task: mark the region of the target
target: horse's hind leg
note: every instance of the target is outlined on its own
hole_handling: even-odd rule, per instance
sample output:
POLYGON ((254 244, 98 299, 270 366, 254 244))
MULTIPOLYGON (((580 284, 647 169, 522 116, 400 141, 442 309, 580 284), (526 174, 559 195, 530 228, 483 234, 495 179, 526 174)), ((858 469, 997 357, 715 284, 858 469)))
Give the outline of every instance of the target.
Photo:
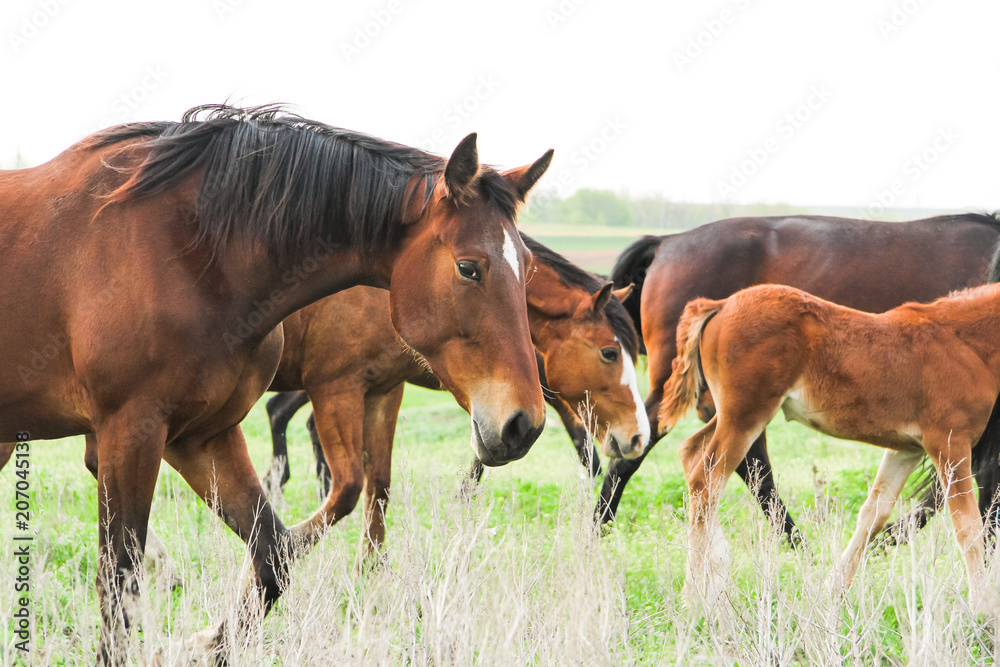
POLYGON ((276 466, 281 465, 279 484, 282 488, 290 478, 290 467, 288 459, 287 440, 287 427, 294 414, 309 401, 308 395, 303 390, 294 392, 279 392, 267 400, 266 404, 272 440, 272 462, 266 474, 269 478, 265 485, 272 484, 276 466))
POLYGON ((308 519, 290 528, 294 535, 308 546, 315 544, 325 529, 349 514, 356 506, 361 494, 363 482, 363 439, 364 389, 351 379, 345 383, 333 383, 309 389, 313 404, 315 420, 324 455, 331 471, 332 487, 321 508, 308 519))
POLYGON ((381 547, 385 537, 385 514, 389 499, 392 452, 396 423, 405 385, 401 383, 386 393, 368 396, 365 403, 364 430, 363 436, 364 446, 363 462, 364 476, 363 499, 365 531, 361 534, 362 543, 358 556, 359 563, 369 557, 381 547))
POLYGON ((329 495, 332 484, 332 475, 329 464, 324 453, 321 439, 316 424, 314 411, 309 417, 306 424, 313 450, 315 462, 315 472, 321 486, 321 493, 324 498, 329 495))
POLYGON ((996 593, 988 579, 985 566, 984 524, 974 494, 974 485, 971 467, 971 443, 967 440, 961 440, 952 434, 925 434, 924 447, 938 470, 945 493, 946 502, 952 519, 957 541, 965 559, 970 592, 971 603, 976 610, 996 614, 1000 611, 996 593))
POLYGON ((102 628, 98 659, 101 665, 119 665, 128 662, 127 636, 139 593, 136 569, 140 565, 145 543, 150 508, 166 436, 166 425, 144 416, 142 411, 131 410, 104 419, 95 441, 98 457, 97 474, 99 509, 99 564, 97 582, 102 614, 102 628))
POLYGON ((781 522, 783 532, 790 545, 795 546, 801 543, 801 535, 775 487, 772 468, 766 447, 766 432, 762 432, 760 436, 752 443, 744 459, 740 462, 735 471, 755 496, 761 508, 768 517, 781 522))
MULTIPOLYGON (((291 558, 287 531, 267 500, 264 491, 252 465, 241 429, 236 424, 205 442, 194 440, 172 443, 164 452, 164 459, 180 473, 192 488, 249 547, 256 577, 256 594, 266 614, 281 595, 288 578, 291 558)), ((208 653, 220 646, 224 634, 220 625, 193 635, 191 642, 195 651, 208 653)), ((204 659, 205 655, 193 655, 192 662, 204 659)), ((241 626, 247 619, 241 619, 241 626)))
MULTIPOLYGON (((756 433, 752 429, 735 427, 723 417, 716 416, 702 429, 682 443, 679 451, 689 492, 689 525, 688 566, 684 595, 690 604, 703 604, 705 609, 718 613, 722 611, 718 605, 728 577, 728 548, 719 523, 718 514, 719 501, 726 482, 744 456, 756 433)), ((763 429, 764 420, 758 429, 763 429)))
POLYGON ((836 566, 830 582, 833 587, 839 590, 845 590, 850 587, 859 565, 866 545, 884 528, 893 510, 896 501, 910 475, 924 455, 923 451, 913 449, 900 451, 888 450, 884 454, 867 499, 859 511, 855 530, 849 543, 836 566))

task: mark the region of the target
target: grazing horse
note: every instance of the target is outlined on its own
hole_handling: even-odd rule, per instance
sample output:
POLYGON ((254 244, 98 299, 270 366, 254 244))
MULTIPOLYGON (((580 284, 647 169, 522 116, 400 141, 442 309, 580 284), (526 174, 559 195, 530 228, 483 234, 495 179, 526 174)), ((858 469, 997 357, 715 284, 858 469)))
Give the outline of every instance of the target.
MULTIPOLYGON (((651 441, 643 457, 610 461, 595 514, 602 523, 613 520, 626 484, 660 436, 657 419, 665 386, 672 374, 671 362, 676 355, 676 331, 684 306, 695 297, 721 299, 752 285, 770 283, 793 286, 833 302, 868 312, 883 312, 909 301, 930 301, 958 289, 983 284, 992 250, 1000 237, 1000 224, 993 215, 961 214, 904 222, 880 222, 813 216, 732 219, 714 222, 680 234, 640 239, 621 254, 611 275, 616 285, 636 285, 625 304, 636 323, 649 362, 650 390, 645 402, 652 428, 651 441)), ((764 434, 762 430, 735 471, 752 489, 765 512, 771 503, 789 539, 798 539, 794 524, 776 492, 764 434)), ((698 413, 706 422, 713 412, 709 394, 705 394, 698 413)), ((917 518, 922 525, 931 511, 924 511, 917 518)), ((992 486, 981 498, 992 499, 992 486)), ((980 462, 974 459, 974 467, 979 473, 980 462)), ((926 504, 934 508, 933 494, 926 504)))
MULTIPOLYGON (((325 528, 352 512, 362 494, 367 537, 363 537, 364 551, 379 547, 384 538, 384 514, 389 495, 392 443, 405 381, 441 388, 422 362, 400 344, 390 322, 388 297, 384 291, 359 287, 326 298, 291 315, 284 323, 285 348, 270 390, 296 393, 280 394, 268 401, 275 460, 282 466, 282 484, 288 476, 286 428, 291 414, 311 398, 318 441, 317 461, 329 464, 317 467, 326 486, 326 502, 310 519, 290 529, 305 540, 316 540, 325 528)), ((630 319, 609 283, 604 283, 543 245, 522 235, 535 263, 526 287, 529 329, 550 394, 547 399, 573 418, 573 427, 588 421, 597 440, 603 443, 606 456, 639 455, 649 436, 649 427, 636 379, 637 336, 630 319), (577 412, 585 402, 592 414, 577 412)), ((594 459, 593 445, 586 439, 586 450, 578 451, 582 459, 594 459)))
POLYGON ((788 418, 831 436, 863 442, 886 449, 868 497, 860 510, 854 534, 831 575, 831 583, 840 590, 850 586, 867 542, 882 530, 909 475, 927 454, 937 471, 967 570, 972 604, 976 610, 997 613, 997 598, 985 570, 984 526, 974 494, 971 460, 973 447, 986 425, 1000 389, 1000 285, 990 284, 958 292, 925 305, 909 303, 879 315, 840 306, 785 285, 754 286, 723 300, 696 299, 687 305, 676 330, 678 351, 658 414, 658 426, 667 433, 697 400, 702 382, 712 391, 717 411, 708 424, 681 444, 680 453, 689 493, 688 600, 715 604, 724 588, 728 565, 727 548, 718 521, 718 502, 727 479, 780 408, 788 418))
MULTIPOLYGON (((286 114, 276 107, 239 108, 212 106, 191 109, 180 122, 137 123, 114 127, 90 136, 40 167, 0 173, 0 205, 5 252, 0 268, 0 346, 9 362, 0 368, 0 442, 93 434, 96 448, 100 530, 98 587, 102 613, 100 663, 124 664, 131 603, 138 591, 134 573, 144 548, 150 506, 161 458, 171 465, 250 547, 255 575, 254 591, 268 611, 280 595, 292 561, 288 532, 267 502, 249 458, 239 423, 271 383, 284 344, 280 322, 293 312, 325 296, 360 283, 390 290, 391 319, 401 338, 422 356, 473 419, 473 448, 489 466, 522 458, 543 427, 545 413, 524 304, 524 283, 530 256, 515 229, 516 208, 550 163, 551 151, 529 166, 501 173, 479 164, 474 133, 462 141, 448 160, 412 148, 286 114)), ((225 633, 219 625, 192 638, 204 651, 218 648, 225 633)))

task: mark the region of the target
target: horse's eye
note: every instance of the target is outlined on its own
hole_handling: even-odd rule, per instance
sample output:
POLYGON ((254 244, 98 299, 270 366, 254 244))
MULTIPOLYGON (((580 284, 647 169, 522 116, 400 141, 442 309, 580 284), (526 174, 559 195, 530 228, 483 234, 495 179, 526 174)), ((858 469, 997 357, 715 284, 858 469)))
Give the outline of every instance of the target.
POLYGON ((618 358, 618 352, 617 348, 611 347, 603 348, 601 351, 602 358, 606 361, 610 363, 614 363, 618 358))
POLYGON ((471 261, 464 260, 457 263, 457 267, 459 272, 462 277, 469 280, 478 281, 482 278, 478 267, 476 263, 471 261))

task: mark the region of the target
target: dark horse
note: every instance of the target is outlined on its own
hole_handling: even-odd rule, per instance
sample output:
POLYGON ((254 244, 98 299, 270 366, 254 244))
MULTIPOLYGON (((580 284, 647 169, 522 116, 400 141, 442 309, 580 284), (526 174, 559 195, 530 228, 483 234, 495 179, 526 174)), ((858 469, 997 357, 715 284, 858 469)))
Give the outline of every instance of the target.
MULTIPOLYGON (((838 304, 877 314, 910 301, 928 302, 956 290, 984 283, 992 251, 1000 235, 1000 224, 994 215, 960 214, 896 223, 813 216, 729 219, 711 223, 680 234, 644 237, 623 251, 611 274, 616 285, 636 285, 625 305, 635 321, 649 361, 650 390, 645 402, 652 429, 650 444, 641 458, 611 461, 595 512, 602 523, 614 519, 624 488, 654 444, 661 438, 658 415, 677 350, 677 326, 686 303, 696 298, 723 299, 746 287, 770 283, 792 286, 838 304)), ((790 539, 797 537, 795 527, 775 489, 763 431, 735 470, 744 482, 751 485, 762 508, 768 509, 771 502, 776 515, 784 518, 783 529, 790 539)), ((973 465, 981 484, 989 477, 990 488, 980 496, 982 503, 991 502, 995 476, 983 467, 988 447, 973 448, 973 465)), ((706 422, 715 412, 710 402, 700 407, 699 414, 706 422)), ((941 495, 936 481, 926 503, 932 507, 941 495)), ((930 510, 920 512, 916 518, 922 525, 930 510)), ((998 463, 994 460, 986 468, 995 469, 998 463)))
MULTIPOLYGON (((522 458, 542 429, 545 413, 525 309, 524 280, 530 257, 515 229, 516 208, 549 165, 551 151, 532 165, 501 173, 479 165, 474 133, 462 141, 448 161, 415 149, 286 114, 274 107, 247 109, 213 106, 191 109, 180 122, 133 123, 96 133, 40 167, 0 173, 0 196, 5 252, 0 268, 0 346, 9 361, 0 370, 0 442, 91 434, 96 438, 100 533, 98 589, 102 607, 101 663, 125 663, 129 599, 138 593, 134 572, 144 548, 149 511, 161 459, 167 461, 249 546, 265 611, 279 598, 290 567, 288 532, 266 501, 238 424, 272 381, 284 345, 279 322, 301 307, 357 283, 390 289, 391 321, 402 339, 422 356, 472 417, 475 449, 489 466, 522 458)), ((195 637, 204 650, 217 648, 224 633, 216 626, 195 637)))

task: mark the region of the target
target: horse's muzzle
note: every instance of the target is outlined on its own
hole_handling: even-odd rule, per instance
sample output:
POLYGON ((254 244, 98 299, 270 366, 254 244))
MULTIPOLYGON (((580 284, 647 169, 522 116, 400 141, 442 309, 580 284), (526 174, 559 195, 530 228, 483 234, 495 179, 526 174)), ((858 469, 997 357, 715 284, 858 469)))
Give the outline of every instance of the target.
POLYGON ((472 424, 473 428, 472 445, 475 452, 485 466, 500 466, 524 457, 543 430, 544 421, 537 425, 533 425, 526 412, 518 410, 503 426, 498 433, 487 426, 473 414, 472 424))
POLYGON ((611 458, 619 458, 632 459, 637 458, 643 454, 645 447, 642 436, 638 434, 633 435, 628 444, 623 446, 619 441, 609 434, 606 440, 605 447, 605 455, 611 458))

